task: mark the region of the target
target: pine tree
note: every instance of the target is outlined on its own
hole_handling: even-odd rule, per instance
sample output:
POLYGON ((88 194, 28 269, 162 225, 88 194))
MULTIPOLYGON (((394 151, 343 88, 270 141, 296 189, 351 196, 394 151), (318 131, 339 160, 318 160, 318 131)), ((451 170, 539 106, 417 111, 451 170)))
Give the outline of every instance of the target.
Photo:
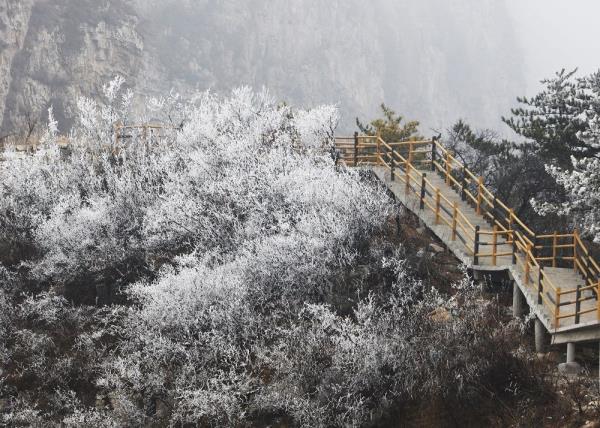
POLYGON ((418 121, 412 121, 402 124, 404 118, 382 103, 381 106, 383 117, 376 119, 365 125, 357 118, 356 122, 360 132, 366 135, 377 135, 379 131, 381 137, 388 142, 406 141, 412 139, 417 139, 421 138, 418 133, 418 128, 420 124, 418 121))
POLYGON ((520 97, 516 99, 523 107, 512 109, 510 118, 503 117, 503 121, 518 134, 530 140, 534 146, 538 156, 545 162, 567 168, 571 165, 571 156, 581 158, 595 155, 599 150, 587 144, 578 136, 587 129, 587 121, 582 117, 593 103, 594 96, 588 85, 594 83, 584 79, 574 79, 577 69, 567 72, 563 69, 553 78, 542 80, 545 89, 532 98, 520 97))
POLYGON ((555 180, 558 186, 566 195, 566 201, 558 204, 543 198, 537 198, 533 202, 536 209, 540 214, 556 214, 564 216, 569 219, 573 226, 579 228, 585 236, 591 237, 600 244, 600 102, 600 71, 591 75, 570 83, 572 96, 565 98, 564 104, 570 110, 571 124, 569 137, 577 140, 568 148, 570 149, 568 162, 548 162, 547 171, 555 180))

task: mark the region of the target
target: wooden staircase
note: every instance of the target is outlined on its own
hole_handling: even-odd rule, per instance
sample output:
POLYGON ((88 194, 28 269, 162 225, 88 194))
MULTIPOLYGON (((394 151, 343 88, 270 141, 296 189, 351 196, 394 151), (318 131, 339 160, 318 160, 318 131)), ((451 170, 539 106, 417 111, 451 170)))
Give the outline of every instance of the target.
POLYGON ((348 167, 368 167, 382 181, 401 203, 418 216, 466 266, 476 272, 507 271, 519 288, 531 309, 557 341, 600 340, 600 268, 576 233, 543 235, 535 233, 515 215, 513 210, 501 201, 483 184, 483 180, 471 172, 460 162, 438 140, 392 142, 388 143, 379 136, 338 137, 335 141, 337 161, 348 167))

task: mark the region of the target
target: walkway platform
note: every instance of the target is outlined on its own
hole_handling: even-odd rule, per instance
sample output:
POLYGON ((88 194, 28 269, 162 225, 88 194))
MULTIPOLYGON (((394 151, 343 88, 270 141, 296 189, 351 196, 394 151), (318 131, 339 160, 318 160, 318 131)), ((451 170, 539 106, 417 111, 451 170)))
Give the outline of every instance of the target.
POLYGON ((349 166, 369 168, 406 208, 415 214, 447 247, 456 257, 475 273, 506 272, 518 287, 528 305, 552 336, 553 343, 600 341, 600 305, 597 297, 600 293, 600 270, 576 232, 568 234, 537 235, 515 216, 513 211, 496 198, 483 184, 482 180, 469 171, 436 140, 393 143, 388 144, 379 137, 367 136, 335 139, 340 162, 349 166))

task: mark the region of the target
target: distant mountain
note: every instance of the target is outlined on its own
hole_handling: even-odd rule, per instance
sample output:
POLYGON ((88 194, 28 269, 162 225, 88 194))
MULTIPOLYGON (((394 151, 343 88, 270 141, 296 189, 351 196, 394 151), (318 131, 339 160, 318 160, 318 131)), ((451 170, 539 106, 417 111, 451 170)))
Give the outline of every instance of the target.
POLYGON ((173 88, 185 95, 193 89, 223 91, 245 84, 258 88, 265 86, 278 98, 303 107, 323 103, 339 103, 343 116, 342 130, 353 130, 354 117, 372 118, 382 100, 410 119, 418 119, 424 123, 424 133, 429 134, 428 127, 447 127, 459 117, 466 118, 478 126, 496 127, 516 96, 524 91, 523 63, 510 17, 502 0, 422 0, 418 2, 407 0, 195 0, 3 0, 0 4, 0 136, 20 127, 25 115, 40 116, 52 104, 63 129, 70 125, 78 95, 94 95, 115 73, 126 77, 129 84, 148 94, 163 93, 173 88))

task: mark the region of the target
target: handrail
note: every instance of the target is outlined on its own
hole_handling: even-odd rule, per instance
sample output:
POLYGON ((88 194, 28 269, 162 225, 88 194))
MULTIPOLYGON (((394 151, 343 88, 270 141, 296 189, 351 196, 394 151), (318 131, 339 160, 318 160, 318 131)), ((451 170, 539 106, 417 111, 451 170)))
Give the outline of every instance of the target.
POLYGON ((491 259, 492 264, 496 266, 498 257, 512 256, 513 263, 523 272, 523 282, 526 287, 534 287, 538 296, 538 303, 547 307, 554 320, 554 327, 558 328, 562 319, 575 317, 575 324, 580 323, 580 317, 595 310, 581 308, 581 303, 593 298, 588 296, 582 297, 584 291, 592 291, 597 301, 597 320, 600 321, 600 266, 594 259, 577 232, 569 233, 537 234, 520 219, 509 206, 495 196, 493 192, 483 183, 483 179, 471 171, 436 139, 393 142, 386 142, 380 135, 368 136, 356 134, 352 137, 340 138, 336 145, 339 152, 338 159, 347 166, 370 165, 383 166, 390 171, 390 178, 404 184, 406 195, 414 194, 420 199, 420 209, 432 212, 436 223, 448 226, 452 232, 452 241, 460 241, 466 253, 472 256, 474 265, 478 265, 481 259, 491 259), (483 230, 472 223, 458 205, 441 192, 416 165, 424 166, 442 176, 446 184, 460 194, 462 200, 471 204, 478 215, 492 224, 492 230, 483 230), (549 274, 544 270, 545 266, 557 267, 566 264, 585 278, 585 284, 574 289, 562 289, 554 284, 549 274), (570 314, 561 313, 561 308, 575 303, 575 310, 570 314), (492 246, 492 252, 480 252, 480 246, 492 246), (562 296, 576 295, 573 301, 561 301, 562 296), (501 252, 498 247, 512 246, 512 252, 501 252), (423 150, 423 146, 429 146, 432 150, 423 150))
MULTIPOLYGON (((481 199, 484 199, 487 204, 492 208, 497 208, 494 206, 496 202, 501 208, 505 210, 509 217, 525 230, 531 237, 535 236, 535 234, 521 219, 514 215, 507 205, 498 200, 490 190, 484 185, 478 185, 481 199), (492 200, 491 201, 483 194, 487 194, 492 200)), ((453 165, 455 164, 467 175, 475 182, 479 181, 480 177, 477 176, 467 168, 465 166, 462 162, 458 161, 455 157, 450 154, 449 150, 444 147, 439 141, 435 141, 434 146, 435 148, 440 150, 442 154, 448 156, 442 156, 440 157, 443 163, 447 163, 449 159, 453 165)), ((444 168, 440 164, 440 169, 444 168)), ((450 169, 453 169, 452 165, 450 169)))

